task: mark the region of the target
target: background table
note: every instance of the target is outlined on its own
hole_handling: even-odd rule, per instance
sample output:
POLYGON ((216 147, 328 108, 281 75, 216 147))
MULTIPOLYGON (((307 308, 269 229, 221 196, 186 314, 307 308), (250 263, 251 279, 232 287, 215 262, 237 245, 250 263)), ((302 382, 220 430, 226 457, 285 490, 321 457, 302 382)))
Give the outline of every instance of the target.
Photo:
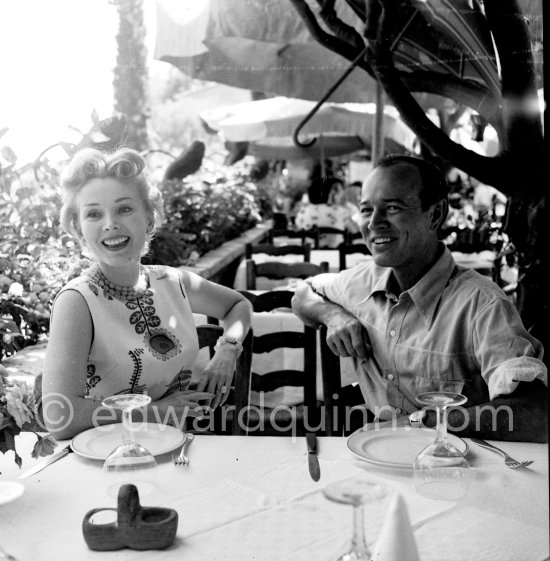
MULTIPOLYGON (((141 500, 143 506, 159 505, 176 509, 180 515, 176 541, 169 549, 156 552, 119 551, 99 553, 88 550, 81 533, 81 520, 90 508, 115 506, 115 500, 106 494, 106 481, 99 462, 85 459, 73 453, 25 481, 26 492, 16 501, 0 507, 0 544, 20 561, 176 559, 194 560, 296 560, 312 559, 332 561, 349 546, 351 531, 351 507, 330 503, 323 497, 322 488, 329 483, 361 472, 401 493, 407 507, 421 559, 425 561, 463 561, 470 559, 489 561, 541 561, 549 558, 548 523, 548 445, 527 443, 500 443, 501 447, 520 459, 535 459, 531 469, 515 471, 507 469, 499 456, 471 444, 468 456, 476 476, 469 493, 461 502, 436 501, 422 498, 415 492, 410 470, 377 467, 357 459, 348 451, 345 438, 323 437, 318 440, 322 480, 315 484, 308 475, 305 439, 286 437, 239 437, 198 435, 190 448, 191 464, 189 468, 176 467, 171 463, 169 454, 159 457, 159 467, 155 475, 156 491, 141 500)), ((383 503, 366 507, 365 527, 368 543, 372 546, 380 532, 385 514, 383 503)), ((10 453, 0 457, 0 481, 16 477, 19 472, 10 453)), ((26 468, 35 462, 28 457, 35 436, 26 432, 17 441, 26 468)))
MULTIPOLYGON (((469 253, 453 252, 453 256, 457 264, 474 269, 486 276, 491 276, 494 263, 495 255, 493 251, 487 250, 477 253, 469 253)), ((339 272, 339 253, 337 249, 312 249, 310 259, 312 263, 319 264, 324 261, 329 263, 329 272, 335 273, 339 272)), ((278 260, 286 262, 294 262, 303 260, 303 256, 290 255, 274 258, 265 254, 254 254, 253 259, 259 263, 269 260, 278 260)), ((246 262, 244 259, 239 265, 236 274, 234 284, 234 288, 240 290, 246 289, 246 262)), ((365 261, 372 260, 372 256, 360 254, 349 254, 346 259, 347 269, 351 268, 360 263, 365 261)), ((267 290, 285 285, 281 281, 259 278, 257 281, 257 289, 262 290, 267 290)))

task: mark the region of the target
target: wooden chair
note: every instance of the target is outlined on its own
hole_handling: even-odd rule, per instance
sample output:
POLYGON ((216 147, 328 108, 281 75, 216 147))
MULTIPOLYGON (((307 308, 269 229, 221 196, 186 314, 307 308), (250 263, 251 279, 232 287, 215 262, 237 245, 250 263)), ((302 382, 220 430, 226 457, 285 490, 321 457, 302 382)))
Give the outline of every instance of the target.
MULTIPOLYGON (((281 238, 293 240, 298 240, 301 245, 308 243, 308 240, 312 240, 314 249, 318 247, 318 233, 316 229, 306 230, 284 229, 272 228, 267 235, 267 243, 278 245, 274 242, 276 238, 281 238)), ((290 245, 295 245, 291 243, 290 245)))
POLYGON ((360 388, 355 383, 342 386, 342 375, 341 358, 332 352, 326 341, 327 328, 324 324, 319 327, 319 340, 322 374, 323 396, 322 422, 321 426, 327 436, 334 436, 349 435, 369 422, 374 420, 373 414, 366 409, 360 388))
MULTIPOLYGON (((226 430, 227 421, 231 424, 231 433, 234 435, 242 435, 246 434, 245 428, 240 421, 243 417, 242 411, 247 407, 249 399, 251 373, 252 343, 253 334, 251 329, 243 343, 243 350, 237 361, 234 381, 233 404, 226 405, 221 413, 222 419, 221 418, 220 429, 222 432, 226 430)), ((197 332, 199 344, 199 348, 210 347, 210 356, 213 356, 213 349, 218 338, 223 335, 223 330, 222 326, 206 324, 197 326, 197 332)))
POLYGON ((345 243, 349 245, 350 245, 363 242, 363 236, 361 232, 354 232, 346 231, 345 239, 345 243))
POLYGON ((339 270, 341 271, 347 269, 347 255, 355 254, 372 255, 364 243, 356 243, 352 244, 344 242, 338 246, 339 256, 339 270))
MULTIPOLYGON (((254 430, 248 434, 265 434, 277 436, 290 433, 294 430, 301 434, 305 433, 305 420, 309 430, 318 426, 320 417, 320 405, 317 400, 316 391, 316 367, 317 337, 316 329, 304 325, 303 331, 279 331, 253 336, 252 345, 252 360, 250 390, 255 392, 268 393, 287 386, 303 388, 303 404, 278 408, 250 406, 248 413, 248 426, 254 430), (275 367, 271 370, 260 375, 254 371, 254 356, 271 352, 279 349, 303 349, 303 366, 301 370, 289 370, 275 367), (280 430, 286 426, 287 430, 280 430)), ((255 294, 245 291, 239 291, 252 303, 254 312, 267 312, 282 308, 290 308, 293 292, 280 290, 255 294)))
POLYGON ((296 279, 304 279, 319 274, 329 272, 329 263, 323 262, 319 265, 307 262, 301 263, 287 263, 272 261, 258 264, 251 259, 247 259, 246 264, 246 286, 247 290, 255 290, 257 285, 257 277, 265 277, 272 280, 280 280, 293 278, 296 279))
POLYGON ((317 235, 315 239, 316 245, 313 247, 316 249, 335 249, 337 248, 324 247, 320 244, 323 240, 322 235, 340 235, 343 243, 346 241, 346 237, 348 234, 347 230, 340 229, 331 227, 325 227, 317 226, 313 228, 315 228, 317 232, 317 235))
POLYGON ((254 254, 264 254, 277 257, 288 255, 299 255, 303 256, 303 262, 310 262, 311 250, 311 245, 308 243, 297 245, 289 245, 277 246, 273 244, 268 244, 264 243, 258 244, 252 244, 248 243, 245 247, 245 259, 252 259, 254 254))
POLYGON ((340 357, 334 354, 329 347, 326 341, 327 329, 325 325, 321 325, 319 330, 323 393, 324 398, 323 417, 323 425, 326 436, 339 436, 343 434, 344 424, 344 409, 340 396, 342 387, 341 378, 340 357))

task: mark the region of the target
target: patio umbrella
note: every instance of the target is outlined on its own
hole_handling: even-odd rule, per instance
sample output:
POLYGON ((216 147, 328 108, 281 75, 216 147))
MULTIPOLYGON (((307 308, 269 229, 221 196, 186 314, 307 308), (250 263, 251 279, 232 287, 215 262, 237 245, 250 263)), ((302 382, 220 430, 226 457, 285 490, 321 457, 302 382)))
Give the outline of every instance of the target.
MULTIPOLYGON (((200 116, 207 126, 222 133, 226 140, 237 142, 244 141, 258 141, 274 137, 291 137, 296 128, 316 104, 312 101, 282 97, 265 99, 235 104, 202 112, 200 116)), ((374 103, 336 103, 328 102, 323 104, 301 130, 302 135, 334 134, 354 136, 370 139, 373 130, 376 107, 374 103)), ((392 106, 387 105, 384 109, 384 136, 392 139, 406 147, 411 147, 415 136, 399 117, 397 110, 392 106)))
MULTIPOLYGON (((248 153, 262 159, 271 160, 291 160, 312 159, 320 161, 323 167, 326 158, 342 156, 363 150, 372 151, 371 142, 359 136, 339 135, 319 135, 317 142, 310 146, 302 147, 295 144, 291 137, 274 137, 250 143, 248 153)), ((405 153, 403 145, 386 138, 385 145, 386 153, 405 153)))
MULTIPOLYGON (((236 104, 203 112, 199 115, 209 130, 219 131, 228 142, 251 142, 249 153, 270 159, 299 159, 307 157, 328 157, 346 154, 364 148, 370 149, 376 113, 376 104, 345 103, 341 104, 329 102, 323 104, 302 129, 304 139, 314 134, 320 141, 309 147, 297 146, 293 143, 292 136, 296 128, 316 104, 311 101, 282 97, 266 99, 236 104)), ((409 128, 403 123, 394 107, 388 106, 384 107, 383 136, 389 141, 393 141, 392 147, 399 151, 412 148, 415 136, 409 128)))
MULTIPOLYGON (((342 75, 351 63, 344 58, 326 49, 313 38, 304 23, 288 0, 182 0, 157 0, 157 16, 155 58, 172 64, 191 77, 217 82, 246 89, 317 101, 332 83, 342 75)), ((336 102, 375 102, 376 81, 356 67, 329 99, 336 102)), ((351 22, 355 19, 352 10, 345 6, 351 22)))
MULTIPOLYGON (((155 58, 173 64, 190 76, 272 94, 317 101, 350 66, 350 61, 325 47, 314 39, 290 0, 206 0, 200 3, 195 0, 157 0, 157 26, 155 58)), ((500 103, 500 83, 492 39, 485 20, 476 2, 469 0, 410 0, 416 12, 410 21, 403 21, 403 29, 396 40, 393 50, 401 76, 426 109, 430 107, 442 108, 445 97, 451 97, 483 113, 484 107, 500 103)), ((376 81, 362 69, 356 67, 328 99, 334 102, 376 102, 376 81)), ((353 0, 335 0, 334 6, 339 18, 362 35, 363 23, 351 7, 353 0)), ((315 1, 307 4, 313 13, 321 10, 315 1)))

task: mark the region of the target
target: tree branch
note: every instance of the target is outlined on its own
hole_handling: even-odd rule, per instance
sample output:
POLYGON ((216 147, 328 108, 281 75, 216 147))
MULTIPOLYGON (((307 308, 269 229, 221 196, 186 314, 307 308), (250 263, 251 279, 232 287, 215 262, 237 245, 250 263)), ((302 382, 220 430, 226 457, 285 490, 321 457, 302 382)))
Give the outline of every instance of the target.
POLYGON ((392 33, 395 29, 394 10, 399 8, 393 3, 380 0, 368 0, 369 21, 365 31, 369 45, 368 58, 377 77, 408 126, 416 133, 420 140, 442 159, 461 169, 485 183, 493 185, 502 183, 501 173, 503 158, 501 154, 492 158, 480 155, 453 141, 427 117, 424 111, 416 101, 395 67, 390 47, 392 33))
MULTIPOLYGON (((292 4, 304 22, 307 28, 315 39, 325 47, 351 61, 355 60, 364 48, 364 43, 361 39, 360 46, 354 43, 349 42, 326 32, 318 23, 315 15, 309 7, 306 0, 289 0, 292 4)), ((366 61, 361 61, 356 65, 372 75, 372 71, 366 61)))

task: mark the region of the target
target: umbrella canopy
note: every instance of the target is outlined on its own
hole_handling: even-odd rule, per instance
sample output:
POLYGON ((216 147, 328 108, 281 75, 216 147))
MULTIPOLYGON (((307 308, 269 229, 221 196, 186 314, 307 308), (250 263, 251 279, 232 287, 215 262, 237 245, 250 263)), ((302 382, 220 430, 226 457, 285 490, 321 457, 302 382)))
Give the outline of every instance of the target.
MULTIPOLYGON (((301 99, 276 97, 272 98, 236 104, 203 112, 199 115, 209 128, 221 132, 226 140, 237 142, 248 141, 253 142, 278 137, 291 137, 296 128, 315 106, 314 102, 301 99)), ((376 112, 376 104, 342 103, 324 103, 302 129, 302 136, 323 134, 325 139, 335 134, 363 138, 364 142, 370 143, 376 112)), ((385 106, 384 111, 383 132, 385 137, 391 139, 407 148, 411 148, 415 136, 399 117, 397 110, 391 106, 385 106)))
MULTIPOLYGON (((351 64, 348 60, 326 48, 314 39, 290 0, 226 0, 184 1, 157 0, 157 32, 155 58, 172 63, 190 76, 263 92, 317 101, 351 64)), ((470 0, 411 0, 408 12, 403 14, 402 29, 395 42, 393 50, 398 69, 412 92, 426 92, 419 96, 424 107, 441 107, 445 97, 451 97, 483 112, 484 105, 500 104, 500 80, 491 35, 478 2, 470 0)), ((375 102, 375 80, 362 69, 356 67, 329 98, 333 102, 375 102)), ((335 8, 339 18, 362 35, 363 21, 351 7, 355 0, 335 0, 335 8)), ((313 13, 321 10, 315 1, 308 6, 313 13)))
MULTIPOLYGON (((222 83, 246 89, 317 101, 332 83, 342 75, 351 63, 344 58, 326 49, 313 38, 304 23, 288 0, 186 0, 157 0, 157 24, 155 58, 172 64, 191 77, 222 83)), ((356 67, 331 97, 331 102, 375 102, 375 81, 362 70, 356 67)), ((351 22, 356 19, 348 7, 344 6, 351 22)))

